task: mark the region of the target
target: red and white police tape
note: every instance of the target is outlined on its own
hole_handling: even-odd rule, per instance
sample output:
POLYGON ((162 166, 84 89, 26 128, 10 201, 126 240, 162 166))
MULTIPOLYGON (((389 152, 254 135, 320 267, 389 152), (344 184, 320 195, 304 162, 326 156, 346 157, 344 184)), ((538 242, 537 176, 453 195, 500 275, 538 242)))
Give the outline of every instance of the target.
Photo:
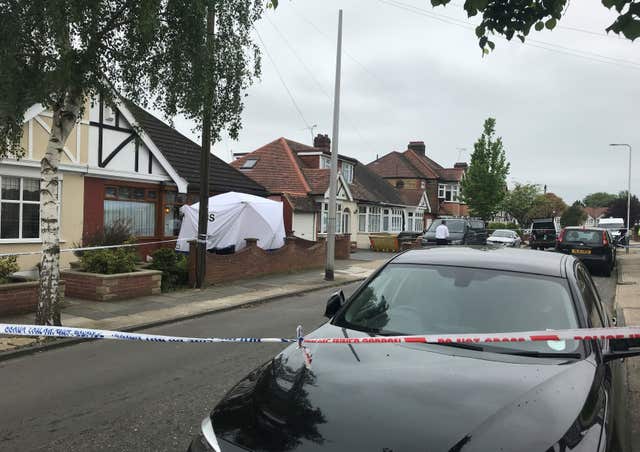
POLYGON ((397 343, 452 343, 528 342, 545 341, 586 340, 603 339, 607 340, 626 339, 640 339, 640 326, 634 326, 603 328, 592 328, 514 332, 471 334, 436 334, 424 335, 380 336, 328 338, 304 337, 300 326, 297 330, 298 338, 274 338, 236 337, 230 338, 169 336, 71 327, 10 324, 0 324, 0 335, 21 336, 39 336, 64 338, 105 339, 156 342, 187 343, 297 343, 300 347, 304 344, 364 344, 397 343))

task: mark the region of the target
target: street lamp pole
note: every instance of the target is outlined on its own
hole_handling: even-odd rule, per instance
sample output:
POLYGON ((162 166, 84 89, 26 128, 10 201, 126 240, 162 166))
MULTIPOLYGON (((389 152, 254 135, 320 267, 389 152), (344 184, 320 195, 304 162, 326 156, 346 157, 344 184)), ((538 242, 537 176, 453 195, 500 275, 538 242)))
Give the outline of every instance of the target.
POLYGON ((609 146, 616 147, 622 146, 628 148, 629 152, 628 173, 627 203, 627 239, 626 254, 629 254, 630 240, 631 231, 630 226, 630 211, 631 189, 631 176, 632 154, 632 147, 630 144, 622 143, 613 143, 609 146))

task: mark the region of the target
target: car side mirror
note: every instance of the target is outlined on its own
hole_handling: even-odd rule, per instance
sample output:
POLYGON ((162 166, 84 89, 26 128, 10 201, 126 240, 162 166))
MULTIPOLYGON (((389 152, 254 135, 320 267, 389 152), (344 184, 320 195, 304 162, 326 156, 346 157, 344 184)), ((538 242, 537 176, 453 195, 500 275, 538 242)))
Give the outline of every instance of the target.
POLYGON ((620 339, 610 340, 610 351, 604 354, 603 359, 605 362, 628 357, 640 356, 640 338, 635 338, 631 339, 620 339))
POLYGON ((333 318, 340 309, 344 304, 346 299, 344 294, 342 290, 341 290, 332 294, 327 302, 324 316, 328 318, 333 318))

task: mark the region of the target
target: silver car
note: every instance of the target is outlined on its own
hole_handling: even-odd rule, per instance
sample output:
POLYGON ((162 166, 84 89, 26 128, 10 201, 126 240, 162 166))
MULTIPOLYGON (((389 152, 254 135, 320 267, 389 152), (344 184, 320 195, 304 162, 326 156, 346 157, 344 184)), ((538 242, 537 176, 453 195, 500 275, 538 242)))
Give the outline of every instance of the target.
POLYGON ((519 248, 521 245, 522 241, 519 235, 515 231, 511 230, 501 229, 493 231, 492 235, 487 238, 487 245, 505 246, 519 248))

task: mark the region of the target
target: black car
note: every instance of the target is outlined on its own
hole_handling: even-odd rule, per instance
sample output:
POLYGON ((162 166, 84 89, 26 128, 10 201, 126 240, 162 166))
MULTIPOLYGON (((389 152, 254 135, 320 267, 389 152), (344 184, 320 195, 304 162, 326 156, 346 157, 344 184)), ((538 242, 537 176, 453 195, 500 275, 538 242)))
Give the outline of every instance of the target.
POLYGON ((590 270, 602 272, 606 277, 610 275, 616 263, 616 243, 609 231, 603 228, 565 227, 559 234, 556 246, 556 250, 562 253, 571 254, 580 259, 590 270))
MULTIPOLYGON (((416 344, 309 344, 314 361, 309 369, 300 350, 294 344, 249 374, 228 393, 203 422, 202 433, 191 442, 190 451, 425 451, 610 451, 616 449, 626 416, 621 356, 640 353, 635 340, 619 341, 576 341, 416 344)), ((500 248, 441 247, 401 253, 372 275, 347 301, 340 292, 329 299, 325 314, 332 319, 307 337, 364 337, 403 334, 447 333, 479 333, 609 326, 613 322, 602 302, 587 270, 579 260, 562 254, 500 248)))
POLYGON ((435 233, 437 227, 445 221, 449 231, 449 237, 448 242, 452 245, 481 245, 486 244, 487 233, 483 220, 469 220, 465 218, 458 218, 448 219, 437 219, 433 221, 427 230, 423 235, 422 242, 422 246, 431 246, 437 244, 435 233), (470 221, 474 221, 473 225, 470 221))
POLYGON ((532 249, 538 249, 542 250, 555 247, 558 232, 559 232, 557 224, 553 218, 546 218, 542 219, 536 219, 532 220, 531 231, 529 240, 529 244, 532 249))

